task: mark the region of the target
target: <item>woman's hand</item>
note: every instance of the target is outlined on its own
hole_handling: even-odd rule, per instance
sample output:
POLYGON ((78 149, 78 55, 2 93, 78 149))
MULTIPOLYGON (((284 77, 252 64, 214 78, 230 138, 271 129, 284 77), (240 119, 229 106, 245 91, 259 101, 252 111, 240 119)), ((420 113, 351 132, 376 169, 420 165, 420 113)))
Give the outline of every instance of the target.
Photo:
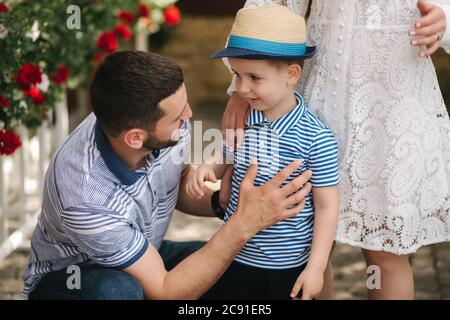
POLYGON ((412 45, 421 46, 425 45, 427 49, 420 52, 420 57, 427 57, 434 53, 439 47, 447 25, 445 13, 439 6, 427 3, 423 0, 419 0, 417 5, 420 11, 422 17, 417 22, 413 30, 410 31, 410 35, 416 37, 411 41, 412 45))
POLYGON ((249 109, 249 104, 243 99, 239 96, 237 92, 234 92, 230 98, 227 104, 226 109, 223 116, 222 123, 222 129, 225 139, 227 146, 233 148, 239 146, 242 140, 243 136, 243 131, 249 109), (235 139, 236 136, 237 142, 235 139))

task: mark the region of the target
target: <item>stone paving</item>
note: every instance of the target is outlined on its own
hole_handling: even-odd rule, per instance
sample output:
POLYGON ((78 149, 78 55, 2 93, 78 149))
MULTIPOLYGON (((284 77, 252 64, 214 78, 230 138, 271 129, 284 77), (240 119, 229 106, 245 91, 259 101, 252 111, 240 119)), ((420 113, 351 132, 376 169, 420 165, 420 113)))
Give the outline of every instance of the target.
MULTIPOLYGON (((450 300, 450 243, 443 243, 422 248, 411 257, 415 277, 416 299, 445 299, 450 300)), ((335 249, 333 259, 335 274, 335 298, 347 300, 366 299, 365 272, 365 264, 361 253, 359 249, 346 245, 338 244, 335 249)), ((20 293, 22 286, 22 274, 27 262, 29 250, 25 246, 15 252, 0 264, 0 299, 6 300, 15 299, 25 299, 20 293)), ((181 214, 176 212, 166 237, 172 240, 208 240, 222 223, 217 219, 199 218, 181 214)))

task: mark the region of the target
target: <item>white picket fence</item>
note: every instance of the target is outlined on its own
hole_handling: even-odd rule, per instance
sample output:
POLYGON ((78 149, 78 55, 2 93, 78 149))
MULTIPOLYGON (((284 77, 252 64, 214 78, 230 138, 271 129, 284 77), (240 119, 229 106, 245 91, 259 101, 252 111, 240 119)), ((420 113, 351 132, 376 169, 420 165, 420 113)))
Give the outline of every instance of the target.
POLYGON ((33 137, 29 137, 29 131, 23 127, 17 128, 22 141, 22 146, 12 156, 0 156, 0 262, 21 245, 31 234, 35 226, 37 216, 40 210, 43 184, 47 168, 51 155, 68 135, 68 111, 65 96, 55 107, 55 111, 49 114, 49 120, 45 121, 33 137))

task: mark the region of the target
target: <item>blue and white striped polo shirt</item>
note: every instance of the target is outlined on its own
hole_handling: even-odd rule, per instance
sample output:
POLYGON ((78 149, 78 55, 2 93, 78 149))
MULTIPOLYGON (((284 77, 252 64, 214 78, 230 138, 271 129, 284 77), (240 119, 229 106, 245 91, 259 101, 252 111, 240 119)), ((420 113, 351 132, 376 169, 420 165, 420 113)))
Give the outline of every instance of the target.
POLYGON ((113 152, 97 122, 95 115, 91 113, 68 138, 52 159, 45 178, 42 210, 32 237, 30 261, 24 275, 24 294, 29 294, 43 276, 47 273, 64 269, 73 264, 94 264, 122 269, 137 261, 145 252, 149 244, 158 249, 168 228, 169 222, 177 201, 180 178, 189 154, 190 132, 190 122, 184 122, 179 143, 175 146, 151 153, 147 158, 145 166, 132 172, 113 152))
MULTIPOLYGON (((282 169, 298 158, 303 161, 301 167, 294 172, 285 183, 289 182, 309 168, 313 173, 310 181, 313 188, 331 186, 336 186, 339 181, 337 142, 330 129, 318 119, 314 115, 305 105, 302 97, 296 92, 297 107, 275 121, 271 122, 266 119, 263 113, 252 108, 248 117, 242 144, 234 151, 224 146, 224 152, 228 163, 234 163, 234 172, 232 180, 232 192, 229 206, 226 211, 225 222, 234 213, 237 207, 240 184, 249 166, 251 158, 255 157, 258 161, 258 171, 255 181, 255 186, 260 186, 266 183, 282 169)), ((235 258, 237 262, 256 267, 268 269, 285 269, 300 266, 307 262, 310 253, 313 235, 314 211, 312 193, 306 196, 306 204, 303 211, 299 212, 295 217, 281 221, 270 227, 258 233, 246 244, 235 258)))

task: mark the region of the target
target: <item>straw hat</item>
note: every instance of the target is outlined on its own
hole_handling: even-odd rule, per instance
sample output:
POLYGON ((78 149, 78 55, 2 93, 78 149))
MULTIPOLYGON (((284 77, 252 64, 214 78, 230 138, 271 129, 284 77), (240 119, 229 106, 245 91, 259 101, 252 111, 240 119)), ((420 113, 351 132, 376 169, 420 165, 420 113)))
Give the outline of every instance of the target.
POLYGON ((235 57, 246 59, 306 59, 311 58, 316 53, 316 46, 307 46, 306 41, 306 24, 304 18, 296 14, 287 8, 276 4, 266 5, 267 6, 244 8, 238 11, 231 31, 228 40, 226 48, 213 54, 210 58, 235 57))

